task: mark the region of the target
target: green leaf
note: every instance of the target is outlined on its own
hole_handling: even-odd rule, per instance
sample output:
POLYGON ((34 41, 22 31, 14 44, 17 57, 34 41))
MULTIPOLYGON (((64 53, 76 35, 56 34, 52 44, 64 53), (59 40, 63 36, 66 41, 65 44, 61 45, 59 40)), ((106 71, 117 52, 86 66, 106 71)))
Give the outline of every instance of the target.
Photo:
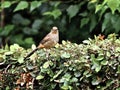
POLYGON ((96 8, 95 13, 96 13, 100 10, 102 9, 103 5, 100 4, 96 6, 96 8))
POLYGON ((59 70, 61 71, 57 72, 57 74, 55 74, 51 80, 52 81, 60 75, 63 71, 64 70, 59 70))
POLYGON ((59 9, 55 9, 52 13, 52 14, 55 20, 57 18, 62 14, 60 10, 59 9))
POLYGON ((20 1, 17 6, 14 10, 14 12, 25 9, 28 7, 28 2, 24 1, 20 1))
POLYGON ((33 38, 29 37, 31 38, 27 38, 23 41, 25 41, 25 43, 29 44, 33 44, 34 43, 33 38))
MULTIPOLYGON (((27 35, 34 35, 38 34, 38 29, 36 29, 32 27, 33 28, 28 27, 24 27, 26 28, 23 28, 23 32, 27 35)), ((36 28, 37 28, 37 27, 36 26, 36 28)), ((39 27, 38 26, 38 28, 39 28, 39 27)))
POLYGON ((100 65, 96 67, 95 70, 97 72, 99 72, 101 70, 101 66, 100 65))
POLYGON ((35 67, 31 65, 26 65, 27 69, 30 70, 34 69, 35 67))
POLYGON ((87 71, 84 71, 83 75, 86 75, 90 72, 86 70, 87 71))
POLYGON ((104 5, 110 0, 104 0, 102 4, 103 5, 104 5))
POLYGON ((48 61, 43 64, 43 68, 48 68, 50 64, 50 61, 48 61))
POLYGON ((81 73, 80 72, 76 72, 74 73, 75 77, 80 77, 81 75, 81 73))
POLYGON ((61 83, 64 83, 70 81, 70 79, 72 75, 68 73, 65 73, 65 74, 60 80, 61 83))
POLYGON ((117 73, 120 73, 120 65, 118 65, 117 69, 117 73))
POLYGON ((70 5, 68 9, 67 8, 67 12, 70 17, 70 19, 75 16, 78 12, 79 11, 79 7, 76 5, 70 5))
POLYGON ((120 12, 120 6, 117 8, 118 12, 120 12))
POLYGON ((119 5, 120 5, 120 1, 118 0, 108 0, 108 3, 107 3, 112 12, 113 15, 115 11, 115 9, 116 11, 119 5))
POLYGON ((12 55, 14 53, 10 51, 7 52, 5 52, 4 55, 12 55))
POLYGON ((19 57, 18 60, 18 62, 21 63, 19 64, 24 63, 24 58, 23 57, 19 57))
POLYGON ((100 15, 99 20, 100 21, 102 17, 102 16, 108 8, 108 6, 104 6, 101 10, 100 14, 98 15, 100 15))
POLYGON ((120 90, 120 87, 119 87, 115 90, 120 90))
POLYGON ((51 12, 46 12, 42 14, 45 15, 49 15, 54 17, 54 19, 58 18, 62 13, 61 12, 59 9, 56 9, 51 12))
POLYGON ((52 12, 48 11, 48 12, 43 13, 43 15, 48 15, 52 16, 52 12))
POLYGON ((7 25, 5 26, 3 31, 1 31, 0 35, 3 36, 7 36, 12 32, 10 31, 14 30, 14 25, 7 25))
POLYGON ((10 90, 10 86, 8 86, 4 89, 6 90, 10 90))
POLYGON ((86 17, 88 14, 88 12, 86 11, 79 14, 79 15, 83 17, 86 17))
POLYGON ((106 13, 105 16, 104 20, 102 24, 102 32, 107 28, 110 23, 111 15, 110 13, 106 13))
POLYGON ((61 54, 61 58, 70 58, 70 54, 65 52, 61 54))
POLYGON ((9 50, 9 47, 7 43, 5 46, 5 50, 9 50))
POLYGON ((1 6, 1 8, 7 8, 11 6, 11 2, 9 1, 4 1, 1 6))
POLYGON ((96 17, 97 16, 93 15, 89 18, 91 18, 90 21, 90 32, 92 32, 92 31, 95 27, 97 23, 96 18, 96 17))
POLYGON ((99 56, 95 59, 98 61, 100 61, 104 59, 104 56, 99 56))
POLYGON ((23 40, 23 34, 17 34, 13 36, 12 35, 11 41, 12 43, 15 42, 18 44, 23 45, 21 44, 25 44, 25 42, 23 40))
POLYGON ((36 8, 40 6, 41 6, 42 2, 41 4, 41 1, 32 1, 30 4, 30 11, 32 11, 36 8))
POLYGON ((110 52, 107 51, 106 54, 107 57, 110 57, 111 56, 110 52))
POLYGON ((92 85, 97 85, 101 82, 99 80, 95 79, 92 80, 92 85))
POLYGON ((67 73, 64 75, 64 79, 65 77, 68 81, 71 77, 71 74, 67 73))
POLYGON ((55 3, 54 7, 57 8, 58 6, 58 5, 62 2, 59 1, 55 2, 55 3))
POLYGON ((89 18, 82 18, 81 21, 80 28, 81 28, 87 24, 88 24, 89 20, 89 18))
POLYGON ((90 40, 84 40, 83 42, 84 44, 88 44, 89 45, 91 43, 90 40))
POLYGON ((67 42, 63 40, 62 39, 62 44, 65 45, 67 44, 67 42))
POLYGON ((96 3, 98 1, 96 0, 91 0, 88 2, 92 3, 96 3))
POLYGON ((60 88, 63 90, 69 90, 69 86, 68 85, 64 85, 60 88))
POLYGON ((116 47, 115 50, 116 52, 120 52, 120 47, 116 47))
POLYGON ((120 25, 120 19, 119 15, 115 15, 117 16, 112 16, 111 18, 111 22, 113 26, 114 30, 115 28, 115 30, 117 34, 120 30, 119 23, 120 25))
POLYGON ((75 82, 73 83, 78 82, 78 79, 75 77, 73 77, 71 80, 71 82, 75 82))
POLYGON ((14 52, 19 49, 20 46, 18 44, 14 44, 10 46, 10 51, 13 51, 14 52))
POLYGON ((16 25, 22 24, 20 25, 28 26, 30 24, 30 20, 26 18, 25 19, 22 15, 18 14, 15 14, 13 17, 13 18, 12 22, 16 25))
POLYGON ((107 81, 106 84, 105 88, 112 86, 113 82, 114 84, 115 82, 116 81, 111 79, 107 81))
POLYGON ((42 20, 38 19, 37 19, 33 22, 32 27, 34 29, 40 29, 41 23, 42 25, 42 20))
POLYGON ((107 60, 103 60, 102 62, 101 60, 101 65, 107 65, 108 63, 108 61, 107 60))
POLYGON ((30 20, 23 18, 23 21, 21 23, 22 25, 26 26, 30 24, 30 20))
POLYGON ((42 75, 38 75, 36 78, 36 80, 40 80, 44 78, 44 76, 42 75))

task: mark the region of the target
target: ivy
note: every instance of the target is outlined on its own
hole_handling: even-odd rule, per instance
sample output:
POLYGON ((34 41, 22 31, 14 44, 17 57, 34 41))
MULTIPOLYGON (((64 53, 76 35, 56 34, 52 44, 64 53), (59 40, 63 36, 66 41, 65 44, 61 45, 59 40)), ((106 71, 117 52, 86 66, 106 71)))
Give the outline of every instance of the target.
POLYGON ((27 8, 28 6, 28 2, 24 1, 20 1, 20 4, 19 2, 17 6, 14 10, 14 12, 21 10, 23 10, 27 8))

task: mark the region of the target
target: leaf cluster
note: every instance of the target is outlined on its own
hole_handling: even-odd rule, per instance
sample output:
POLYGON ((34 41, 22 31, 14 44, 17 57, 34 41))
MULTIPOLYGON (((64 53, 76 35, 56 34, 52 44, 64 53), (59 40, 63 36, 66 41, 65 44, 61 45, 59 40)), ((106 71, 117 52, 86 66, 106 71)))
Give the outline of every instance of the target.
POLYGON ((32 50, 30 49, 25 50, 17 44, 11 45, 9 48, 6 44, 6 47, 0 50, 0 68, 1 66, 0 73, 0 88, 7 89, 30 89, 39 90, 37 89, 46 90, 54 90, 52 89, 59 90, 59 89, 66 90, 77 90, 81 89, 88 90, 119 90, 120 84, 120 38, 116 38, 116 34, 111 34, 105 39, 101 38, 101 36, 95 36, 95 39, 91 39, 85 40, 84 39, 83 44, 80 44, 72 43, 68 41, 62 41, 62 44, 58 44, 54 47, 56 48, 52 48, 49 50, 43 49, 39 50, 31 56, 28 60, 24 60, 24 56, 32 50))
POLYGON ((1 6, 0 10, 1 14, 3 9, 4 9, 4 14, 1 18, 1 23, 5 24, 4 25, 3 27, 0 27, 0 44, 8 43, 9 42, 11 44, 18 43, 18 44, 27 48, 31 46, 31 44, 35 42, 34 41, 38 43, 51 28, 51 27, 56 26, 58 27, 60 31, 61 39, 60 41, 64 39, 64 40, 68 40, 74 42, 79 43, 83 40, 87 39, 88 37, 92 37, 93 34, 97 34, 102 33, 106 35, 110 34, 111 33, 118 33, 118 35, 120 31, 119 22, 120 24, 120 19, 119 15, 120 11, 120 1, 118 0, 105 0, 101 1, 97 0, 85 0, 81 1, 77 0, 77 1, 72 0, 68 1, 61 1, 37 0, 38 1, 19 0, 15 1, 7 0, 8 1, 0 2, 1 6))

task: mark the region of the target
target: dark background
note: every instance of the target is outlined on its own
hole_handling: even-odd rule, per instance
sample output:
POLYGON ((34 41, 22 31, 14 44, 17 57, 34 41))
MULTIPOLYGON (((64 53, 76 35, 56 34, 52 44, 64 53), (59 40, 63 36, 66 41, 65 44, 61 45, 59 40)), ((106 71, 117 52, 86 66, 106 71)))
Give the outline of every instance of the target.
MULTIPOLYGON (((10 45, 10 44, 17 43, 22 46, 29 49, 34 42, 37 46, 41 40, 50 30, 53 26, 57 26, 59 28, 60 36, 60 44, 62 40, 68 40, 79 44, 80 43, 84 40, 90 38, 94 38, 94 35, 98 35, 101 34, 106 36, 111 33, 115 33, 119 34, 120 30, 119 23, 120 25, 120 18, 119 16, 120 12, 116 9, 114 13, 111 12, 111 7, 107 3, 99 10, 95 13, 97 5, 101 5, 104 1, 98 1, 92 2, 95 0, 89 0, 91 1, 85 0, 79 0, 73 1, 75 0, 62 1, 64 0, 58 1, 52 1, 48 0, 44 1, 36 1, 37 2, 32 11, 31 8, 31 3, 35 1, 25 1, 28 5, 28 6, 23 9, 20 9, 21 8, 25 6, 26 5, 21 6, 19 10, 15 10, 20 2, 22 1, 12 1, 8 0, 11 4, 8 8, 5 7, 0 10, 1 12, 1 16, 0 39, 0 43, 3 47, 6 43, 10 45), (108 6, 108 8, 104 7, 108 6), (42 3, 40 4, 37 3, 42 3)), ((5 2, 4 0, 1 3, 1 4, 5 2)))

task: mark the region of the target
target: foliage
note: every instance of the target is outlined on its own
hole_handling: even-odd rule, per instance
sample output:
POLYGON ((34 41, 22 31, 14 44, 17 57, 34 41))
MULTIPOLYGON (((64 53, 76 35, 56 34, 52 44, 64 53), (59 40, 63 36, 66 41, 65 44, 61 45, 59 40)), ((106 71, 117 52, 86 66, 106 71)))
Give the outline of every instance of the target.
POLYGON ((54 47, 56 48, 51 48, 49 51, 45 49, 38 50, 38 51, 31 56, 28 60, 24 60, 24 56, 32 50, 30 49, 26 50, 18 45, 19 44, 14 44, 9 47, 6 44, 6 47, 0 50, 0 68, 1 66, 0 73, 0 88, 7 89, 18 89, 16 90, 25 89, 34 89, 35 90, 36 88, 42 90, 61 90, 59 89, 66 90, 115 90, 119 90, 120 88, 120 38, 117 38, 115 34, 111 34, 105 40, 103 36, 94 37, 96 38, 94 39, 83 40, 83 44, 80 44, 72 43, 68 41, 62 41, 62 44, 58 44, 54 47))
POLYGON ((110 32, 112 28, 113 30, 114 28, 115 32, 119 32, 120 28, 119 30, 119 26, 118 23, 120 23, 120 18, 118 16, 120 15, 116 14, 115 15, 115 11, 120 13, 120 0, 105 0, 101 3, 96 5, 96 10, 95 11, 96 13, 100 11, 100 19, 103 15, 104 13, 104 20, 102 24, 102 33, 105 29, 109 29, 105 31, 107 32, 106 33, 110 32), (105 11, 109 9, 109 7, 112 13, 108 12, 105 11), (113 25, 112 27, 110 26, 113 25))
POLYGON ((9 0, 5 1, 4 2, 0 2, 1 6, 0 11, 1 13, 4 7, 5 16, 4 14, 4 21, 2 15, 1 17, 1 21, 5 22, 4 23, 5 26, 0 28, 0 44, 3 40, 3 42, 13 44, 13 43, 17 43, 22 46, 26 47, 30 47, 34 42, 34 40, 37 44, 45 34, 49 31, 53 25, 58 26, 59 30, 60 30, 61 40, 70 40, 70 41, 79 43, 83 40, 86 39, 94 34, 97 34, 102 33, 106 35, 110 33, 119 33, 120 31, 119 22, 120 24, 120 16, 119 18, 120 10, 120 0, 102 0, 104 1, 96 0, 85 0, 81 1, 77 0, 78 1, 73 0, 67 1, 56 1, 42 0, 38 1, 16 0, 12 0, 14 1, 9 0))
POLYGON ((97 11, 102 10, 102 12, 106 12, 104 11, 108 8, 110 8, 110 9, 112 12, 112 14, 116 13, 114 12, 118 10, 119 13, 120 11, 120 1, 118 0, 104 0, 102 3, 97 5, 96 8, 96 12, 99 12, 97 11))

